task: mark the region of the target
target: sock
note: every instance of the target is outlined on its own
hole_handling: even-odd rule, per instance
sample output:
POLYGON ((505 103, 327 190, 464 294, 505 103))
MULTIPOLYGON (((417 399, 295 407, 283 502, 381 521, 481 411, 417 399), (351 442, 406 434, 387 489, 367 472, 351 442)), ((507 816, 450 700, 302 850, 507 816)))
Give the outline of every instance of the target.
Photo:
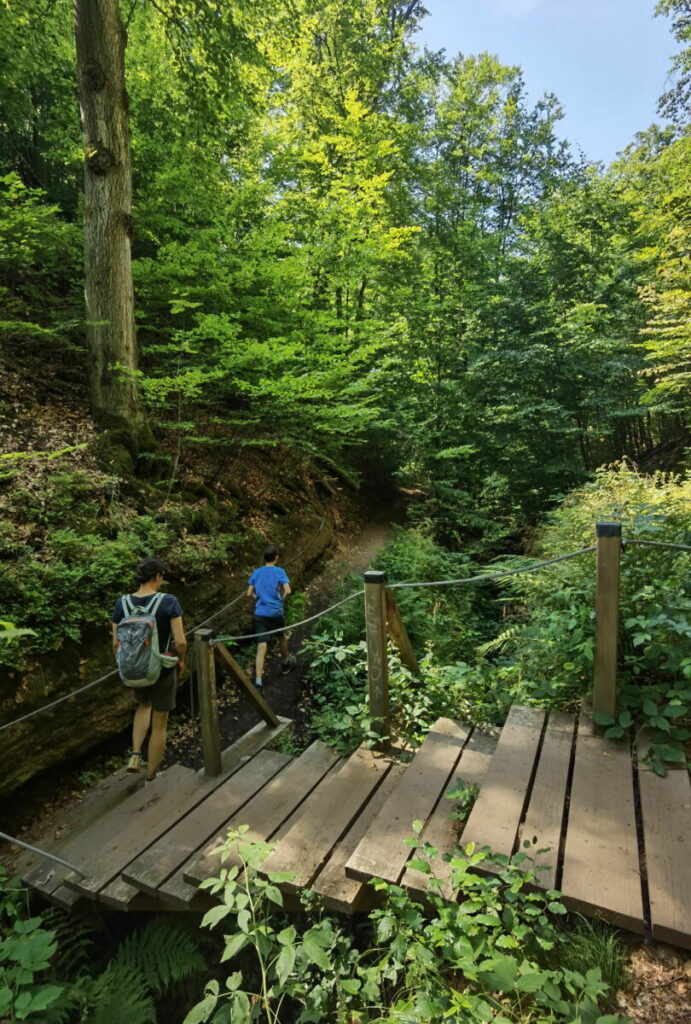
POLYGON ((263 687, 262 686, 262 677, 256 677, 255 682, 255 686, 259 688, 263 687))

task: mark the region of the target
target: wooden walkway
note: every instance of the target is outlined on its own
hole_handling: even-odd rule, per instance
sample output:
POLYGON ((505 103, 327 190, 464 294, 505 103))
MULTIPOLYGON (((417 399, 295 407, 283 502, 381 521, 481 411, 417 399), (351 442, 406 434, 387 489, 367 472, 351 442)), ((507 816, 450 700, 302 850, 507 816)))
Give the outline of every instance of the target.
MULTIPOLYGON (((634 763, 629 750, 594 735, 589 718, 514 707, 497 742, 463 723, 440 718, 407 767, 362 748, 345 760, 317 741, 296 759, 268 748, 287 724, 259 726, 223 754, 223 774, 212 779, 176 765, 149 785, 91 807, 91 820, 57 852, 81 871, 84 877, 45 861, 23 872, 26 883, 63 907, 85 897, 118 910, 202 910, 210 905, 211 896, 198 890, 199 882, 218 873, 220 860, 215 851, 230 827, 249 825, 249 837, 277 843, 264 869, 293 872, 293 880, 283 886, 288 898, 308 887, 319 893, 326 908, 350 913, 370 907, 376 895, 367 880, 381 877, 424 899, 429 877, 409 866, 413 820, 424 823, 421 838, 443 853, 454 851, 458 842, 445 792, 458 778, 480 789, 459 841, 511 856, 527 841, 533 850, 550 849, 536 861, 549 867, 539 876, 542 887, 561 889, 567 907, 604 918, 627 929, 691 949, 691 788, 687 770, 671 771, 664 780, 634 763)), ((434 866, 446 894, 452 898, 449 864, 439 857, 434 866)))

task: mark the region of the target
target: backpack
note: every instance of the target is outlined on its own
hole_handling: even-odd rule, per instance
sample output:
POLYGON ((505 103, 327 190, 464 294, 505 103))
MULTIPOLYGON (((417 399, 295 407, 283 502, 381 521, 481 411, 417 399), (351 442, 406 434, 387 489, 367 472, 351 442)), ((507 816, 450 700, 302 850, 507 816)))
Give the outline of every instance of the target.
POLYGON ((116 632, 119 644, 116 654, 116 661, 120 677, 126 686, 135 687, 143 687, 153 685, 159 677, 163 663, 159 647, 158 631, 155 616, 158 608, 165 595, 158 591, 146 607, 141 607, 134 604, 129 595, 123 595, 122 600, 124 618, 116 625, 116 632))

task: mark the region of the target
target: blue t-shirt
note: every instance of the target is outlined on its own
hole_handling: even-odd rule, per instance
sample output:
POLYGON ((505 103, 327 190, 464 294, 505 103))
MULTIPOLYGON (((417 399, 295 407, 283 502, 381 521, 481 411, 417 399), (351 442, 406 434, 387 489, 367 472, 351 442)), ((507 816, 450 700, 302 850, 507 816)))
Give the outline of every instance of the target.
POLYGON ((266 565, 254 570, 248 581, 249 585, 254 587, 257 597, 255 608, 255 615, 264 616, 274 616, 283 614, 283 604, 280 587, 281 584, 289 584, 289 578, 282 567, 270 565, 266 565))
MULTIPOLYGON (((181 617, 183 613, 178 599, 171 594, 164 594, 156 612, 156 620, 159 642, 159 648, 161 652, 168 650, 170 645, 174 648, 174 644, 168 645, 172 637, 170 623, 171 619, 181 617)), ((125 616, 121 596, 116 601, 111 620, 117 625, 125 616)), ((130 599, 135 607, 142 608, 147 608, 152 600, 153 595, 135 596, 131 594, 130 599)))

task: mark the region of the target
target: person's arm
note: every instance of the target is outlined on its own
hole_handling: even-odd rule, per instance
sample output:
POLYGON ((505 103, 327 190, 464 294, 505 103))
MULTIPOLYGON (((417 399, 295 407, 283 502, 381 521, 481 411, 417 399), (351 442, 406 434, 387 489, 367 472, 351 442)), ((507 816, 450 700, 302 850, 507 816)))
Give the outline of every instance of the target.
POLYGON ((281 593, 282 599, 284 602, 291 592, 291 588, 289 582, 281 583, 282 595, 281 593))
POLYGON ((113 653, 116 654, 119 647, 119 641, 117 635, 117 624, 114 622, 112 622, 112 641, 113 653))
POLYGON ((187 641, 184 630, 182 617, 178 616, 170 620, 170 627, 175 647, 181 667, 184 667, 184 660, 187 648, 187 641))
POLYGON ((247 593, 247 597, 256 600, 256 592, 254 586, 250 584, 248 587, 247 593))

